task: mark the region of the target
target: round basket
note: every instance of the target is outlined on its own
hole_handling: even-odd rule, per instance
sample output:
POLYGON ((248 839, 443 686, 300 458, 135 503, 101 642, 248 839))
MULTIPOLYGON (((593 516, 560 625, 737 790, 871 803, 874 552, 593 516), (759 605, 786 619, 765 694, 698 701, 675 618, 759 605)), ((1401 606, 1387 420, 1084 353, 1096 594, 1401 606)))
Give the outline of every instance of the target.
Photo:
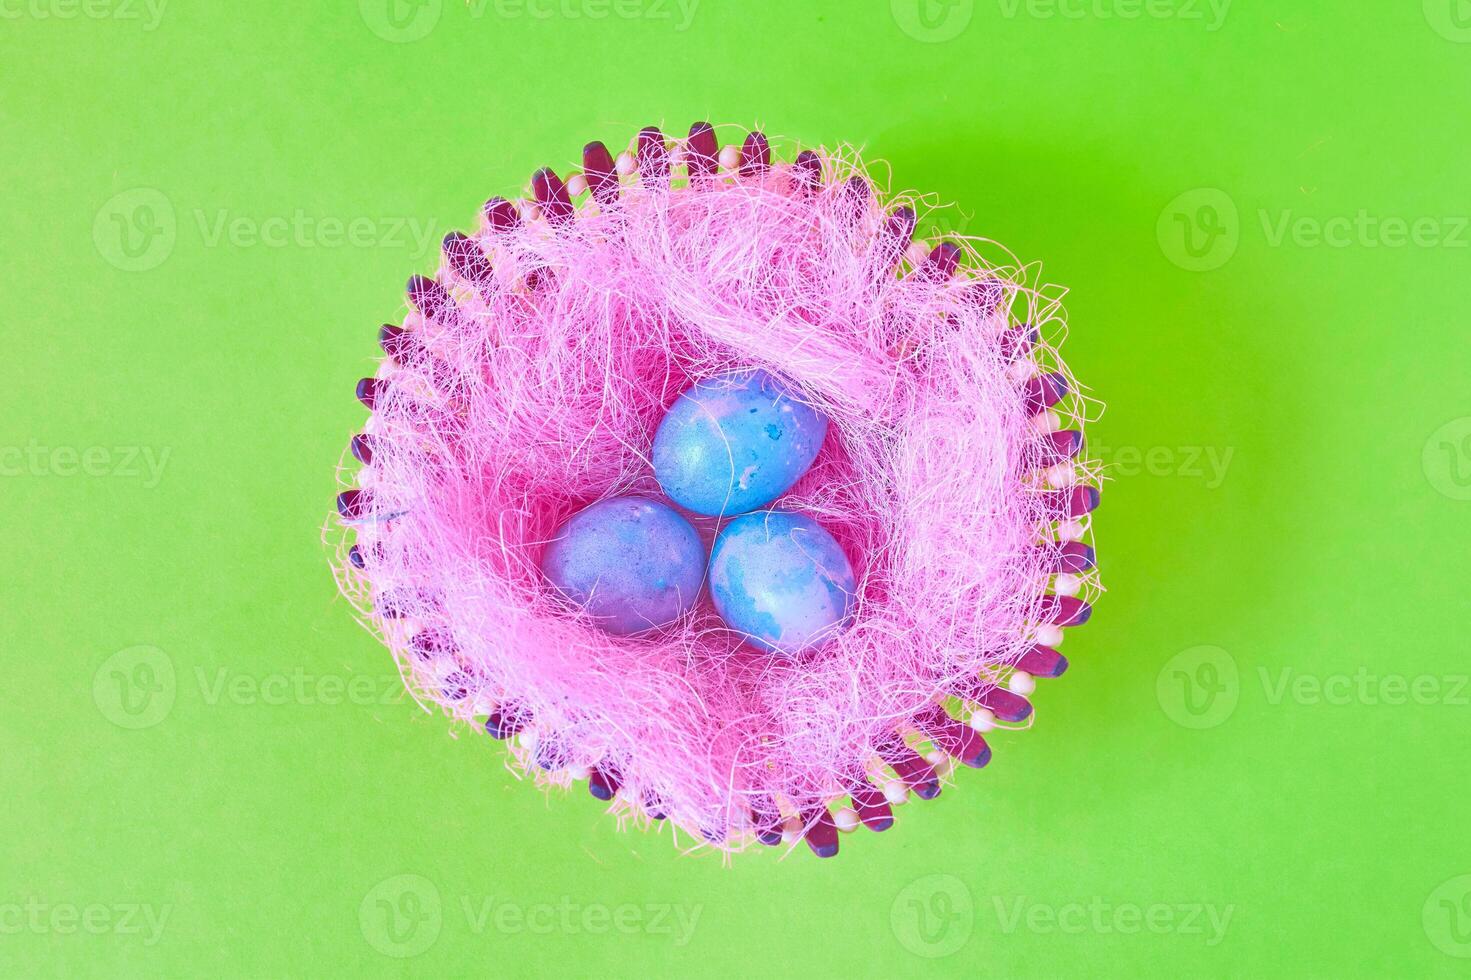
MULTIPOLYGON (((722 148, 712 127, 698 123, 682 141, 645 128, 617 159, 599 142, 587 145, 579 174, 536 173, 526 202, 491 199, 474 234, 449 234, 436 275, 408 281, 409 313, 380 334, 386 357, 357 394, 372 413, 340 471, 339 521, 328 528, 342 590, 394 654, 418 699, 509 743, 512 767, 554 787, 581 780, 623 820, 672 822, 696 845, 727 849, 805 839, 820 856, 836 853, 839 830, 889 828, 895 803, 938 795, 954 761, 976 768, 988 762, 987 729, 1029 723, 1034 679, 1062 673, 1061 629, 1086 621, 1097 588, 1088 516, 1098 502, 1096 470, 1083 457, 1082 423, 1089 409, 1051 345, 1064 331, 1058 297, 1027 281, 1028 270, 982 241, 953 235, 931 248, 912 240, 924 200, 885 192, 853 151, 806 150, 778 163, 759 132, 722 148), (808 513, 835 535, 859 576, 852 621, 836 638, 795 658, 762 653, 724 625, 706 597, 673 625, 634 636, 611 636, 555 599, 538 567, 547 540, 572 513, 610 495, 660 493, 649 462, 652 436, 665 410, 693 381, 739 368, 763 368, 829 418, 828 438, 811 470, 773 506, 808 513)), ((719 520, 694 520, 708 547, 719 520)))

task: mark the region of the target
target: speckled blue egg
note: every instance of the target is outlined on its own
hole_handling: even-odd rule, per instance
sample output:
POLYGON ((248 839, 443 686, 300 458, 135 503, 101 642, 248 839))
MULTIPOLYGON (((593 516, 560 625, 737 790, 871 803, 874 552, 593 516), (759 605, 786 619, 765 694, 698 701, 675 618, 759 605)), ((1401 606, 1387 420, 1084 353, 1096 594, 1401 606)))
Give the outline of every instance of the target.
POLYGON ((627 635, 671 622, 696 603, 705 570, 705 552, 696 530, 669 505, 641 497, 620 497, 601 501, 580 511, 561 526, 543 554, 541 568, 549 581, 567 600, 586 611, 601 628, 613 634, 627 635))
POLYGON ((709 582, 713 604, 729 626, 746 635, 747 641, 772 653, 793 654, 817 645, 841 631, 851 611, 856 589, 854 571, 839 544, 818 522, 802 514, 779 511, 760 511, 732 520, 717 537, 711 554, 709 582))
POLYGON ((703 515, 738 515, 767 505, 791 487, 810 468, 825 439, 828 423, 826 416, 791 396, 778 380, 765 371, 754 370, 703 380, 682 393, 663 419, 655 435, 652 457, 656 479, 669 497, 681 506, 703 515))

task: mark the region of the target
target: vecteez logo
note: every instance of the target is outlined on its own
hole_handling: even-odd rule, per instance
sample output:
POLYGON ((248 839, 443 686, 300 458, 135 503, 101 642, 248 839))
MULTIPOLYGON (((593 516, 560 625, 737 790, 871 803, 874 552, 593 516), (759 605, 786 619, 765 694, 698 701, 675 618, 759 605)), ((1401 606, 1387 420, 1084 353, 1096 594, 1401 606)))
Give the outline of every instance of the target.
POLYGON ((902 31, 913 39, 926 43, 939 43, 951 40, 960 35, 970 24, 974 14, 974 0, 890 0, 891 16, 902 31))
POLYGON ((418 956, 432 947, 447 927, 453 934, 563 936, 640 935, 659 939, 679 948, 687 945, 693 937, 704 908, 701 904, 660 902, 608 904, 584 901, 565 894, 554 900, 525 901, 496 895, 455 893, 444 896, 434 882, 419 874, 399 874, 378 882, 365 895, 358 908, 360 931, 370 946, 386 956, 403 959, 418 956))
POLYGON ((172 251, 177 237, 176 215, 172 203, 163 193, 153 188, 139 187, 120 192, 105 203, 96 214, 93 229, 94 244, 104 259, 117 268, 126 271, 145 271, 156 267, 166 260, 172 251))
POLYGON ((392 43, 408 43, 422 39, 430 33, 439 22, 442 11, 442 0, 359 0, 359 10, 365 24, 377 36, 392 43))
POLYGON ((172 659, 158 647, 140 645, 118 651, 103 661, 94 674, 93 689, 94 700, 103 716, 120 727, 128 729, 149 728, 163 721, 172 710, 177 692, 176 674, 172 659))
MULTIPOLYGON (((1255 209, 1261 244, 1270 249, 1329 250, 1462 250, 1471 248, 1471 215, 1450 213, 1432 214, 1397 214, 1361 208, 1335 213, 1301 213, 1295 208, 1255 209)), ((1161 251, 1168 260, 1186 271, 1203 272, 1219 269, 1232 259, 1245 233, 1236 203, 1228 193, 1216 188, 1196 188, 1177 195, 1160 212, 1155 230, 1161 251)), ((1257 241, 1253 225, 1252 242, 1257 241)))
POLYGON ((1235 202, 1226 192, 1215 188, 1196 188, 1177 195, 1160 213, 1156 230, 1158 243, 1164 255, 1177 266, 1188 271, 1202 272, 1214 270, 1226 264, 1235 253, 1240 241, 1240 218, 1235 202))
POLYGON ((915 880, 898 893, 891 906, 890 921, 892 931, 899 943, 908 951, 923 958, 938 958, 951 955, 961 949, 969 939, 974 927, 974 903, 970 890, 962 880, 950 874, 933 874, 915 880))
POLYGON ((1436 948, 1448 956, 1456 958, 1471 958, 1471 874, 1457 876, 1442 883, 1429 894, 1422 908, 1422 925, 1427 937, 1436 948))
POLYGON ((1423 10, 1425 18, 1433 30, 1445 39, 1457 43, 1471 43, 1471 3, 1466 0, 1423 0, 1423 10))
POLYGON ((1240 693, 1239 671, 1235 659, 1221 647, 1202 645, 1183 650, 1168 660, 1157 675, 1156 690, 1158 702, 1166 715, 1182 727, 1197 729, 1213 728, 1225 722, 1236 709, 1240 693))
POLYGON ((1207 34, 1221 30, 1230 11, 1232 0, 997 0, 1002 15, 1009 20, 1024 15, 1031 19, 1044 20, 1060 19, 1065 20, 1172 21, 1202 25, 1207 34))
POLYGON ((396 958, 406 958, 420 955, 434 945, 438 938, 443 924, 442 902, 438 888, 427 878, 414 874, 400 874, 383 880, 367 892, 359 906, 359 923, 362 934, 369 945, 384 955, 396 958))
POLYGON ((1471 415, 1451 420, 1440 427, 1427 438, 1422 451, 1422 467, 1428 481, 1437 492, 1453 500, 1466 501, 1471 499, 1471 415))
POLYGON ((143 32, 151 32, 159 26, 169 0, 0 0, 0 20, 31 20, 40 22, 84 20, 140 24, 143 32))

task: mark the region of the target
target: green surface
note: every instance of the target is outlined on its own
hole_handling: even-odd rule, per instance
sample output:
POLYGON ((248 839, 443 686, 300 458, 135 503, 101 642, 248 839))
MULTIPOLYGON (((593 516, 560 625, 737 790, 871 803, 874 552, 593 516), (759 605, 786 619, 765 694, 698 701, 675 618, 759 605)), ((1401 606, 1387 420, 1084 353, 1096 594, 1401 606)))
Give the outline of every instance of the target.
POLYGON ((0 972, 7 976, 814 976, 1451 975, 1471 970, 1467 643, 1461 632, 1471 540, 1471 229, 1470 8, 1459 0, 1357 4, 1119 0, 785 3, 652 0, 257 5, 129 0, 20 0, 0 6, 0 259, 6 294, 0 414, 3 675, 9 696, 0 723, 0 972), (849 140, 892 163, 896 183, 961 203, 967 229, 997 239, 1071 289, 1069 362, 1108 409, 1092 440, 1113 469, 1097 526, 1109 597, 1065 646, 1074 669, 1041 689, 1035 728, 995 738, 996 760, 933 803, 908 803, 893 833, 845 837, 839 859, 682 856, 664 835, 621 834, 582 791, 551 801, 511 778, 487 739, 459 736, 401 699, 391 662, 337 598, 318 539, 342 445, 364 414, 350 396, 409 272, 431 269, 438 239, 541 165, 570 166, 587 138, 620 144, 641 124, 704 119, 763 127, 810 143, 849 140))

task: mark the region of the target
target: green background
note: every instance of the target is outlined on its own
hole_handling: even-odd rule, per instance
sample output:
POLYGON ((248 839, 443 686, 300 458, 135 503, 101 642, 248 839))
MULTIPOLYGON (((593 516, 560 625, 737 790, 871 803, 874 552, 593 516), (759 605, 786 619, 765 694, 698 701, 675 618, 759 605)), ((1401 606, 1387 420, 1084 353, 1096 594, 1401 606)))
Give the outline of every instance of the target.
POLYGON ((13 976, 888 975, 1450 975, 1471 970, 1467 643, 1461 631, 1471 537, 1471 231, 1470 7, 1459 0, 1357 4, 1183 0, 757 2, 557 0, 554 6, 444 0, 279 5, 127 0, 7 0, 0 23, 0 174, 5 312, 0 381, 0 636, 8 701, 0 717, 0 973, 13 976), (685 855, 663 834, 622 834, 582 790, 550 800, 509 776, 496 749, 399 699, 391 661, 337 597, 320 541, 342 445, 364 416, 351 386, 373 364, 375 326, 400 311, 406 275, 434 267, 439 237, 470 224, 486 195, 519 192, 535 166, 570 167, 588 138, 618 146, 651 121, 676 132, 701 118, 829 145, 848 140, 892 164, 895 183, 960 203, 964 229, 996 239, 1070 289, 1068 361, 1108 410, 1089 435, 1112 475, 1096 525, 1108 597, 1065 646, 1073 670, 1040 688, 1035 727, 995 737, 996 760, 932 803, 909 802, 893 833, 844 836, 840 858, 685 855))

